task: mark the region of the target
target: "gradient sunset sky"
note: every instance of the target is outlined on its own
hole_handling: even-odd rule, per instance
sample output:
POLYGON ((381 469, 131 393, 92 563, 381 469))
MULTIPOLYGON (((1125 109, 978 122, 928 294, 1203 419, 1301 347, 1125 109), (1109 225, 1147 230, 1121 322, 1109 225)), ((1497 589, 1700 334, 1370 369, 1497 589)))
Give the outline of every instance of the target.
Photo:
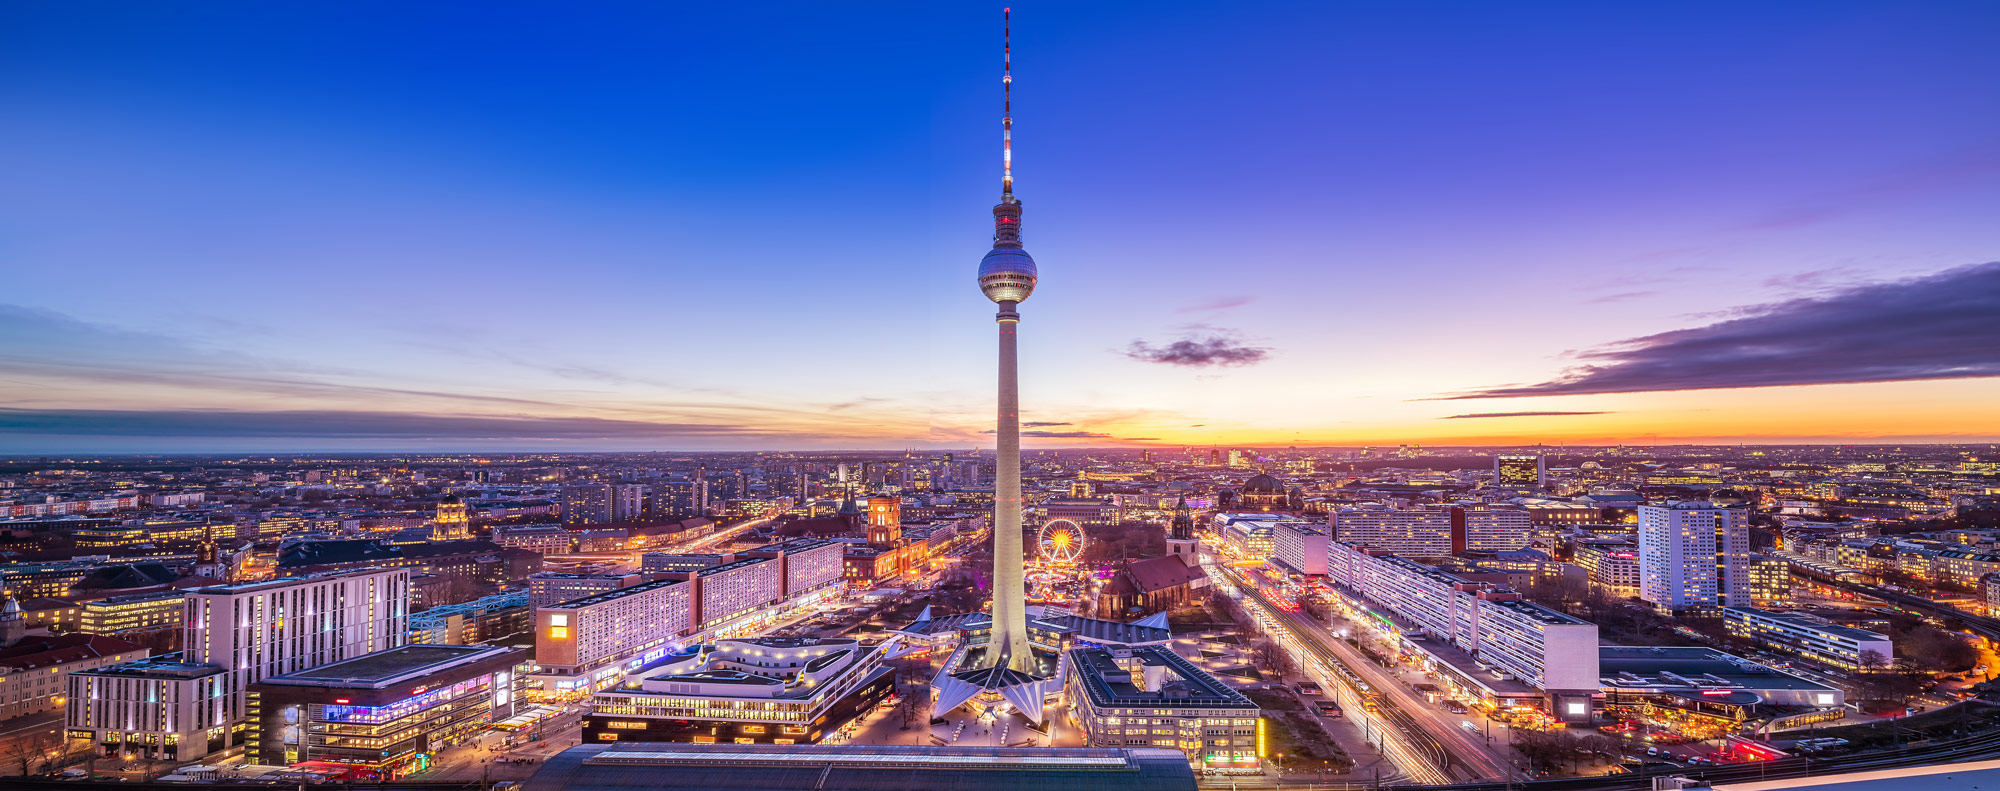
MULTIPOLYGON (((0 11, 0 452, 893 448, 989 446, 993 411, 994 310, 973 284, 999 185, 999 4, 147 3, 11 2, 0 11)), ((1023 420, 1039 446, 1965 441, 2000 441, 2000 3, 1981 2, 1024 3, 1014 4, 1016 185, 1042 285, 1022 309, 1023 420)))

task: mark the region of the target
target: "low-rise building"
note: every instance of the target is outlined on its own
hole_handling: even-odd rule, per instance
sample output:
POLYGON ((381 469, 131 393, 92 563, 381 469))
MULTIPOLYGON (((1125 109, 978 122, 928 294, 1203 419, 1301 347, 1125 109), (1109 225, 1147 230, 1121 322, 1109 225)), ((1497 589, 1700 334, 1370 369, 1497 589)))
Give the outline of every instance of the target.
POLYGON ((1071 706, 1068 714, 1085 733, 1091 747, 1144 746, 1179 750, 1194 764, 1208 770, 1256 771, 1260 766, 1261 711, 1255 703, 1164 646, 1084 646, 1068 651, 1069 676, 1065 683, 1071 706))
POLYGON ((246 735, 246 759, 251 763, 271 765, 315 764, 342 767, 344 780, 393 780, 425 766, 430 757, 513 714, 516 666, 527 660, 525 651, 495 646, 405 645, 303 671, 270 677, 251 685, 247 693, 252 703, 246 735))
POLYGON ((1777 612, 1754 608, 1727 607, 1723 610, 1726 628, 1730 634, 1755 641, 1767 647, 1847 670, 1882 669, 1893 663, 1895 656, 1893 642, 1885 635, 1852 627, 1833 624, 1803 613, 1777 612))
POLYGON ((582 724, 584 742, 631 741, 794 745, 818 743, 894 692, 893 670, 882 664, 882 646, 866 646, 850 638, 751 638, 698 646, 674 657, 644 677, 595 694, 582 724))
POLYGON ((129 634, 163 630, 178 630, 183 623, 185 591, 174 590, 116 596, 105 599, 85 602, 80 605, 80 627, 82 632, 94 634, 129 634))
POLYGON ((113 637, 88 634, 49 636, 29 636, 0 650, 0 720, 54 710, 62 705, 68 694, 68 678, 72 673, 144 658, 150 653, 146 647, 113 637))
POLYGON ((70 675, 65 716, 66 738, 89 743, 94 756, 132 755, 149 760, 191 761, 226 748, 231 724, 229 684, 224 667, 214 664, 182 662, 177 653, 163 657, 132 661, 80 671, 70 675))

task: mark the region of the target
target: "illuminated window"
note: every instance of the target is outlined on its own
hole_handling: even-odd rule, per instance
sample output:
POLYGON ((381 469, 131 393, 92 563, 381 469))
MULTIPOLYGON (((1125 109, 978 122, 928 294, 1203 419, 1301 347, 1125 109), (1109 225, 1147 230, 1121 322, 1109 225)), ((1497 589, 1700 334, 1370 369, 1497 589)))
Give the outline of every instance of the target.
POLYGON ((568 639, 569 635, 569 628, 565 626, 551 626, 549 630, 549 638, 559 640, 568 639))

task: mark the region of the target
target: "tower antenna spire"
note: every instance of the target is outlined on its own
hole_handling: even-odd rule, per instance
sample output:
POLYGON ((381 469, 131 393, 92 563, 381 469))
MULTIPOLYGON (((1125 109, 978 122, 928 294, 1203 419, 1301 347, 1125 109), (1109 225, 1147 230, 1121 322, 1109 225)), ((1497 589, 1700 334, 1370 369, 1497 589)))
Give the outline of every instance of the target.
POLYGON ((1011 164, 1011 7, 1003 9, 1003 202, 1013 203, 1011 164))

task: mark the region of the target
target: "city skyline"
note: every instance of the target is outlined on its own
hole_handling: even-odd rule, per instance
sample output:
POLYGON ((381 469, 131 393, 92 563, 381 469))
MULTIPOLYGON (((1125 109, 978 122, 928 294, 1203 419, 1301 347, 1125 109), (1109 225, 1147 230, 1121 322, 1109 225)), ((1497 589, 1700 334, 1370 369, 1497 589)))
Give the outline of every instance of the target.
MULTIPOLYGON (((13 287, 0 307, 0 453, 687 450, 993 447, 986 331, 963 284, 992 190, 991 7, 872 10, 800 5, 777 11, 611 9, 548 21, 529 8, 471 18, 412 8, 395 25, 321 9, 251 7, 206 18, 143 8, 111 17, 58 8, 0 10, 0 95, 22 111, 2 126, 0 263, 13 287), (861 282, 829 289, 829 269, 861 282)), ((2000 432, 2000 146, 2000 105, 1983 81, 2000 62, 1979 37, 1997 13, 1974 5, 1838 3, 1814 7, 1459 7, 1450 18, 1389 8, 1270 6, 1215 19, 1201 6, 1014 7, 1034 24, 1025 30, 1022 178, 1035 185, 1037 254, 1060 274, 1023 342, 1023 438, 1028 447, 1994 442, 2000 432)))

